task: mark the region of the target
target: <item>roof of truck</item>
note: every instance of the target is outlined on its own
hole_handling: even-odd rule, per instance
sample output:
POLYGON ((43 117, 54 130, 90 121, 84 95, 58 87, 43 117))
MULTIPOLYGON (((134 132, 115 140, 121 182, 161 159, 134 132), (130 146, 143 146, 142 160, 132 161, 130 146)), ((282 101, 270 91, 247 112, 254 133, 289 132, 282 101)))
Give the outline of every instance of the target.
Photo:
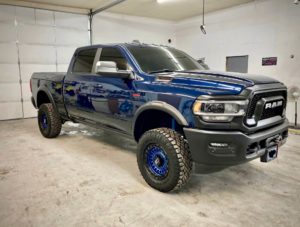
POLYGON ((135 41, 134 42, 128 43, 120 43, 104 44, 97 44, 86 46, 80 47, 77 49, 82 49, 95 48, 106 47, 123 46, 127 47, 132 46, 146 46, 144 47, 148 46, 165 47, 173 48, 170 46, 164 45, 152 44, 142 43, 135 41))

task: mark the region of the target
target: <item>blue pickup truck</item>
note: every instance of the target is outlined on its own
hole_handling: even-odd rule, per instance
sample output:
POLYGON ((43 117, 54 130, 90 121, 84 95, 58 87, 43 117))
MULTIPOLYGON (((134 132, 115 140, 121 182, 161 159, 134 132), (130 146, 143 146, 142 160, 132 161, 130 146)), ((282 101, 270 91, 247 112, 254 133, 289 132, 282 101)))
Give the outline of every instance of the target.
POLYGON ((213 169, 221 169, 260 158, 262 162, 269 162, 277 157, 279 147, 285 142, 288 135, 288 122, 285 116, 287 97, 287 89, 283 84, 271 78, 253 75, 205 70, 198 62, 184 52, 171 47, 133 43, 108 45, 96 45, 79 48, 74 53, 67 73, 34 73, 31 79, 32 103, 38 110, 38 123, 41 134, 48 139, 59 136, 63 122, 69 121, 81 123, 100 128, 131 137, 138 143, 137 160, 140 171, 146 182, 152 187, 164 193, 181 188, 188 181, 194 163, 213 169))

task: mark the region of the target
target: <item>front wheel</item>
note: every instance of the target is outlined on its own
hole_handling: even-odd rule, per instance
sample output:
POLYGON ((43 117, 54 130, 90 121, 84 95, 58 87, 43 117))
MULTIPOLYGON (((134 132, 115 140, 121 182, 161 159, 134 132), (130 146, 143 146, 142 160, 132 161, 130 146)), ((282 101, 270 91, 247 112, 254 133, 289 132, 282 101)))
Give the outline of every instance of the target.
POLYGON ((51 103, 45 103, 40 106, 38 112, 38 123, 40 131, 43 136, 47 138, 53 138, 57 137, 60 133, 61 132, 62 124, 60 116, 58 112, 56 111, 51 103))
POLYGON ((159 129, 154 129, 147 132, 143 135, 139 142, 138 148, 137 159, 138 165, 141 173, 146 182, 152 187, 163 192, 167 192, 178 189, 186 184, 190 176, 192 168, 192 161, 187 142, 182 135, 173 130, 166 128, 157 128, 159 129))

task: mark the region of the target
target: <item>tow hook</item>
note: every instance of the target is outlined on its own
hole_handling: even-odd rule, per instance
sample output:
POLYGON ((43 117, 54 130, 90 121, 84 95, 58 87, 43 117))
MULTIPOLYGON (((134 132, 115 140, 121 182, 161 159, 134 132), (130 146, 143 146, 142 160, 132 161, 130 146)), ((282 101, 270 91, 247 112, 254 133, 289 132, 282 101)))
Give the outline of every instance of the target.
POLYGON ((282 146, 283 144, 283 139, 281 135, 280 135, 275 139, 275 143, 279 146, 282 146))
POLYGON ((276 145, 280 146, 282 142, 282 140, 283 140, 281 135, 277 134, 279 135, 275 135, 271 137, 266 140, 266 147, 268 147, 276 145))

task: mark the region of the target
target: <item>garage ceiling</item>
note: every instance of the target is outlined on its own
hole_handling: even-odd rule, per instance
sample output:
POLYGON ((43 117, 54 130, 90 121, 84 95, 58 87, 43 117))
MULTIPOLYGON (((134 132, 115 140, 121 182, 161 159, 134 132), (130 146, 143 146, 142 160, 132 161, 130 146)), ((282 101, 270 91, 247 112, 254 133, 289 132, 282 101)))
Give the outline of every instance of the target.
MULTIPOLYGON (((128 0, 114 7, 108 11, 118 13, 123 13, 131 15, 148 17, 160 19, 172 20, 176 21, 188 18, 202 14, 202 0, 170 0, 160 4, 157 3, 156 0, 128 0)), ((230 7, 253 1, 254 0, 206 0, 205 12, 211 12, 230 7)))
MULTIPOLYGON (((166 0, 166 2, 158 4, 156 0, 126 0, 126 1, 107 10, 109 12, 119 13, 123 14, 153 18, 177 21, 202 14, 202 0, 166 0)), ((56 7, 62 7, 61 10, 70 12, 71 11, 78 13, 87 13, 89 9, 97 9, 105 6, 113 2, 113 0, 28 0, 21 1, 15 0, 0 0, 0 3, 12 4, 25 6, 27 5, 33 7, 35 3, 37 8, 47 8, 52 10, 56 7)), ((254 1, 255 0, 206 0, 206 12, 211 12, 219 10, 254 1)))

